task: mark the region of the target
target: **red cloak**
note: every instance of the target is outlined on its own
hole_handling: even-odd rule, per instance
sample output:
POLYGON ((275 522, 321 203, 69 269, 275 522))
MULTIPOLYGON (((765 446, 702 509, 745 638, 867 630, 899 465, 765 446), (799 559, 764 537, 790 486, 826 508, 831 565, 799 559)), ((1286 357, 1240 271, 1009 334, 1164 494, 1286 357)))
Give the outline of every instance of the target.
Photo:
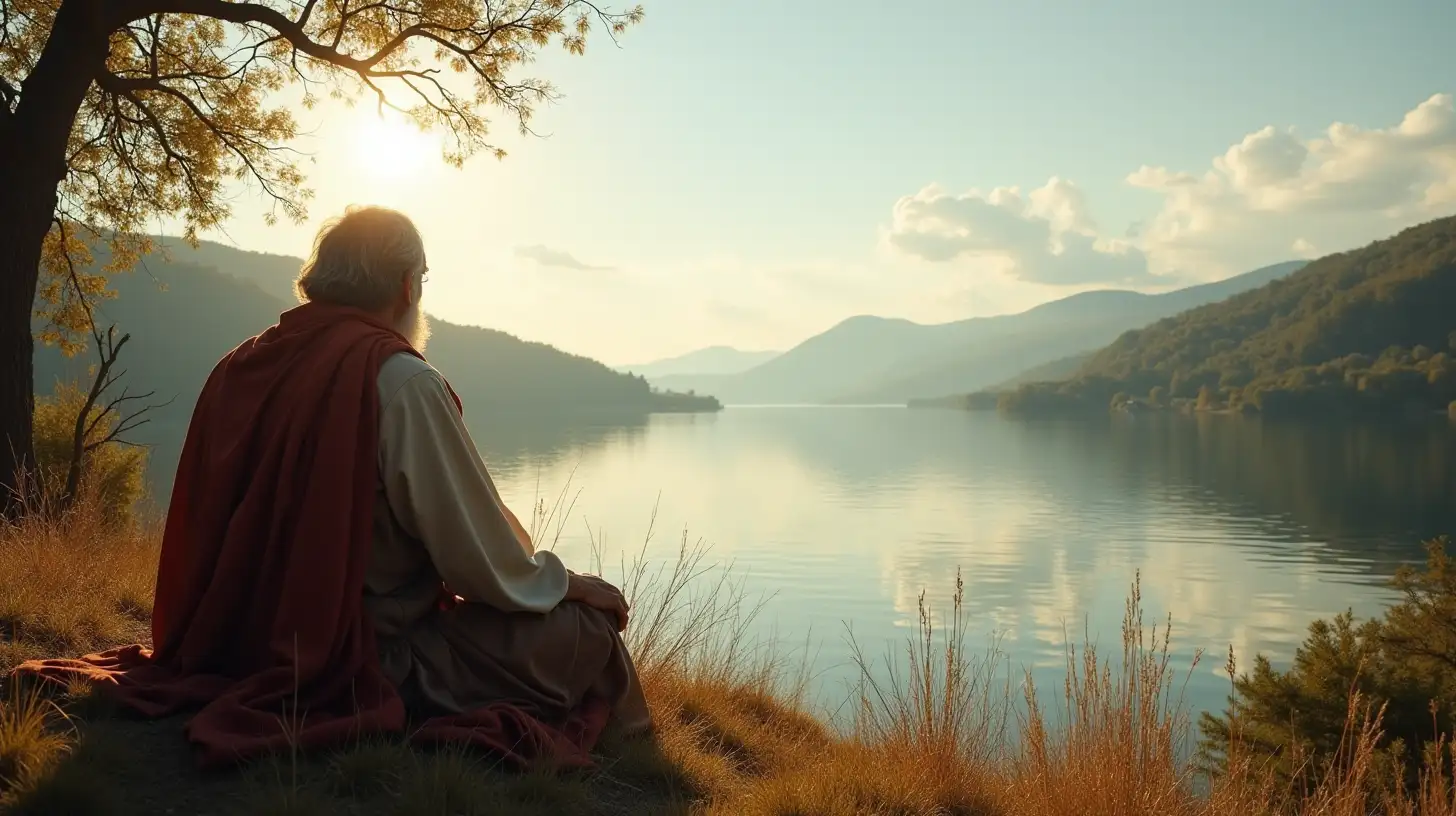
MULTIPOLYGON (((245 760, 287 747, 334 747, 368 734, 403 733, 407 715, 399 695, 381 673, 374 636, 361 602, 371 546, 380 422, 376 378, 384 360, 398 352, 420 355, 399 333, 362 311, 310 302, 282 314, 279 323, 234 349, 215 367, 200 395, 186 436, 164 530, 152 620, 153 651, 136 644, 73 660, 30 661, 14 672, 65 683, 86 678, 134 711, 153 718, 196 708, 184 729, 205 767, 245 760)), ((566 722, 547 724, 504 702, 463 716, 427 720, 412 736, 419 742, 470 742, 519 763, 583 766, 608 716, 606 705, 592 700, 566 722)))

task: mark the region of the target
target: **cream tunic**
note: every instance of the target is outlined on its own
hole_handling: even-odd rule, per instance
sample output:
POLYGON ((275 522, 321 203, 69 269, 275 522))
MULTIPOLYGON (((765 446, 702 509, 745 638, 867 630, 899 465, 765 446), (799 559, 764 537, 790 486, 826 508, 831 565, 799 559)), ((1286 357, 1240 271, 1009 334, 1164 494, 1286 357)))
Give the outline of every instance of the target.
POLYGON ((369 589, 383 598, 402 595, 411 600, 428 585, 433 600, 441 578, 449 589, 469 602, 485 603, 503 612, 547 612, 565 596, 569 574, 557 555, 543 551, 528 556, 516 537, 498 493, 439 371, 413 355, 401 353, 387 358, 379 373, 380 434, 379 451, 380 493, 376 501, 376 568, 370 569, 369 589), (394 562, 396 556, 418 563, 407 565, 394 562))
POLYGON ((406 353, 386 359, 379 372, 380 433, 373 544, 363 606, 374 624, 383 671, 412 708, 438 713, 459 713, 498 700, 508 700, 548 718, 562 717, 588 695, 605 698, 628 729, 645 726, 649 719, 633 665, 619 634, 605 614, 577 603, 562 603, 570 575, 558 557, 550 552, 528 553, 519 538, 440 373, 426 362, 406 353), (441 583, 467 603, 441 610, 441 583))

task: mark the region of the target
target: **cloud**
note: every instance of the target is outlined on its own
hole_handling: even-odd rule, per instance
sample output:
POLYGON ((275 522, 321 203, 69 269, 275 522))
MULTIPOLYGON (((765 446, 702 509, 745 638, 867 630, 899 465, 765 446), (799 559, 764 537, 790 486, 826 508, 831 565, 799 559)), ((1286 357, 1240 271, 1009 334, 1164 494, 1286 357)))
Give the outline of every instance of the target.
POLYGON ((1125 183, 1160 197, 1155 214, 1128 223, 1117 240, 1102 234, 1091 216, 1084 192, 1072 182, 1057 177, 1024 195, 1015 186, 952 195, 934 184, 896 202, 885 240, 895 251, 935 263, 978 258, 1024 282, 1062 286, 1098 284, 1169 285, 1221 278, 1291 258, 1311 258, 1360 246, 1424 221, 1456 213, 1456 111, 1451 94, 1440 93, 1423 100, 1392 126, 1370 129, 1337 121, 1315 137, 1303 139, 1294 128, 1269 125, 1248 133, 1196 172, 1145 165, 1127 174, 1125 183))
POLYGON ((516 257, 532 261, 541 266, 554 267, 586 271, 609 271, 611 267, 598 266, 586 264, 567 252, 539 245, 516 247, 514 253, 516 257))
POLYGON ((931 262, 943 263, 962 258, 977 258, 990 261, 1015 278, 1028 282, 1061 285, 1152 282, 1145 256, 1131 241, 1099 237, 1081 189, 1069 181, 1055 177, 1023 197, 1017 187, 999 187, 986 194, 975 191, 952 195, 934 184, 896 202, 886 237, 890 245, 901 252, 931 262))
POLYGON ((1208 279, 1290 257, 1351 248, 1391 234, 1409 225, 1456 212, 1456 112, 1451 94, 1435 94, 1418 105, 1391 127, 1372 129, 1336 122, 1315 138, 1303 139, 1291 128, 1265 127, 1249 134, 1215 158, 1201 176, 1147 165, 1129 174, 1127 183, 1162 196, 1161 210, 1144 224, 1138 241, 1157 273, 1179 268, 1208 279))

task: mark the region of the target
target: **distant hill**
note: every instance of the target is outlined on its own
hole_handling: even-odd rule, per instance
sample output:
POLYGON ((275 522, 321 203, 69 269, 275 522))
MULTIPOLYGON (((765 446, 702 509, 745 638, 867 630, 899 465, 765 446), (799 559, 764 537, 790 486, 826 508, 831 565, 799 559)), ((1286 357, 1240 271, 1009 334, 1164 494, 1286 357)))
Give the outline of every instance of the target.
POLYGON ((236 278, 252 283, 290 307, 298 302, 292 285, 305 261, 297 257, 244 250, 203 240, 194 249, 178 238, 156 237, 156 242, 162 247, 171 262, 196 267, 208 267, 236 278))
POLYGON ((1069 379, 1076 375, 1094 355, 1094 351, 1055 360, 1032 368, 1022 372, 1010 379, 993 386, 990 390, 999 391, 1011 390, 1023 384, 1037 382, 1056 382, 1069 379))
POLYGON ((1262 285, 1302 266, 1302 261, 1271 266, 1226 280, 1154 295, 1116 290, 1081 293, 1013 315, 971 319, 927 326, 906 320, 865 316, 853 317, 753 369, 735 375, 664 377, 655 381, 659 386, 712 394, 729 403, 904 403, 912 399, 972 391, 1008 380, 1029 369, 1104 346, 1121 333, 1186 309, 1262 285))
POLYGON ((1095 351, 1126 331, 1195 306, 1222 300, 1233 294, 1264 285, 1303 266, 1303 260, 1266 267, 1225 280, 1153 295, 1117 290, 1087 292, 1042 305, 1010 318, 962 321, 964 335, 958 345, 871 385, 839 396, 837 402, 890 402, 968 392, 1020 378, 1029 370, 1095 351))
POLYGON ((1072 379, 1059 383, 1029 384, 1003 396, 999 407, 1018 413, 1061 413, 1123 407, 1169 407, 1181 400, 1203 408, 1228 407, 1274 415, 1443 410, 1456 393, 1456 217, 1426 223, 1360 249, 1318 259, 1292 275, 1215 304, 1192 309, 1139 330, 1129 331, 1088 360, 1072 379))
POLYGON ((810 338, 782 355, 745 372, 733 375, 660 377, 655 381, 660 387, 711 393, 729 403, 825 403, 870 372, 882 371, 905 360, 930 353, 943 346, 952 330, 949 326, 928 326, 901 319, 859 316, 847 319, 828 331, 810 338))
POLYGON ((679 356, 636 365, 617 366, 615 370, 642 376, 655 383, 658 378, 673 376, 713 376, 737 374, 773 359, 781 353, 777 351, 747 351, 725 346, 711 346, 679 356))
POLYGON ((1072 378, 1094 356, 1095 351, 1063 358, 1028 369, 1007 380, 980 391, 946 395, 928 398, 912 398, 907 401, 907 406, 913 408, 985 410, 996 410, 1001 393, 1014 390, 1024 384, 1058 382, 1072 378))
MULTIPOLYGON (((99 319, 133 335, 120 360, 127 370, 126 381, 135 390, 155 390, 160 398, 176 400, 157 420, 186 420, 208 374, 219 358, 239 343, 275 323, 280 313, 298 303, 286 296, 302 262, 298 258, 242 252, 206 242, 198 251, 179 247, 166 262, 153 255, 137 270, 110 278, 118 297, 100 304, 99 319)), ((448 377, 466 405, 500 414, 639 414, 658 411, 715 409, 716 401, 655 392, 645 379, 616 372, 601 363, 491 329, 459 325, 432 318, 432 335, 426 356, 448 377)), ((95 356, 88 353, 66 360, 55 348, 36 348, 36 389, 47 393, 56 378, 83 375, 95 356)))

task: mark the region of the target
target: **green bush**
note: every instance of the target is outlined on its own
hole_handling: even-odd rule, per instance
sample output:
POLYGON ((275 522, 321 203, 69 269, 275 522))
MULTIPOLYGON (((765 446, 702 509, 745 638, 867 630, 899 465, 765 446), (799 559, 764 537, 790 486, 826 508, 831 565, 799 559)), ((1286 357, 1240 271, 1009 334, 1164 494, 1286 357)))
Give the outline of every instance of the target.
MULTIPOLYGON (((34 411, 33 440, 44 506, 56 507, 64 503, 67 471, 71 460, 76 419, 85 404, 87 394, 74 382, 59 382, 50 396, 36 398, 34 411)), ((146 450, 110 440, 95 447, 82 460, 82 492, 87 492, 100 504, 106 519, 119 523, 129 520, 134 506, 143 493, 146 450)), ((118 419, 113 413, 95 424, 86 438, 87 444, 105 439, 115 427, 118 419)), ((87 421, 91 423, 101 411, 94 406, 87 421)))
POLYGON ((1405 787, 1414 791, 1423 757, 1451 736, 1451 704, 1456 701, 1456 571, 1446 551, 1446 537, 1428 542, 1425 571, 1402 568, 1391 583, 1404 597, 1381 617, 1357 624, 1349 610, 1330 621, 1315 621, 1287 671, 1276 670, 1264 655, 1257 656, 1252 671, 1236 677, 1228 710, 1223 715, 1203 714, 1201 754, 1215 772, 1227 767, 1231 744, 1246 755, 1267 758, 1282 779, 1308 791, 1320 782, 1322 774, 1339 767, 1340 748, 1350 737, 1350 722, 1361 723, 1378 716, 1381 730, 1373 786, 1394 780, 1394 775, 1403 774, 1405 787), (1361 701, 1361 708, 1351 714, 1351 698, 1361 701))

